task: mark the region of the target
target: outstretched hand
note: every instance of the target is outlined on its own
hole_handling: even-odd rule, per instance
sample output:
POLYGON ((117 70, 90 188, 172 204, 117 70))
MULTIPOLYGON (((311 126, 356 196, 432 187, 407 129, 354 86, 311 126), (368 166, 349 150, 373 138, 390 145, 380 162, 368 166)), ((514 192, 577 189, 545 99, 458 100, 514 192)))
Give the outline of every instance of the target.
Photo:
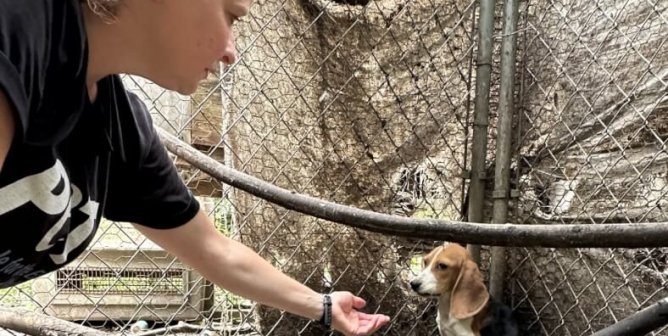
POLYGON ((341 332, 347 336, 365 336, 373 334, 390 320, 389 316, 380 314, 369 314, 358 311, 364 307, 367 303, 361 298, 356 296, 349 292, 334 292, 331 294, 332 302, 332 328, 341 332))

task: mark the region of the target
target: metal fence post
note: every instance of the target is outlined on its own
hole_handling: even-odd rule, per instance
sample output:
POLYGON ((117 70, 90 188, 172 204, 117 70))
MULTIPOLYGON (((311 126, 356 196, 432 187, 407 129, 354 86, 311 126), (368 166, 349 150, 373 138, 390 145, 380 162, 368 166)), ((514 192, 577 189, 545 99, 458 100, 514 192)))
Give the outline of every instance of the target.
MULTIPOLYGON (((474 114, 472 160, 471 178, 468 205, 468 221, 479 223, 483 221, 483 212, 485 181, 485 166, 487 147, 487 132, 489 108, 489 97, 493 46, 494 12, 495 0, 480 0, 480 6, 479 45, 478 49, 476 79, 476 94, 474 114)), ((469 245, 468 248, 476 262, 480 263, 480 245, 469 245)))
MULTIPOLYGON (((497 140, 493 199, 494 197, 492 223, 505 223, 507 218, 509 196, 510 198, 509 182, 510 174, 511 142, 512 122, 514 110, 514 84, 517 46, 516 31, 518 12, 518 2, 514 0, 506 0, 504 5, 503 26, 503 37, 501 53, 501 71, 500 86, 499 119, 497 127, 497 140)), ((503 294, 503 284, 505 273, 505 249, 501 247, 492 247, 492 253, 490 271, 490 291, 493 296, 501 298, 503 294)))

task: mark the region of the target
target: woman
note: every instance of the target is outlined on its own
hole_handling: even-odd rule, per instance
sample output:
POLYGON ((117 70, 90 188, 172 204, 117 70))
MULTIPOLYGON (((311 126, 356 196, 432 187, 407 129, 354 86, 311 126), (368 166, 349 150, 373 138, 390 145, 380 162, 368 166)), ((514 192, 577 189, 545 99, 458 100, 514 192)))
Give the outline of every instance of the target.
POLYGON ((125 73, 145 77, 163 87, 190 95, 219 61, 229 64, 235 62, 234 39, 231 24, 249 11, 250 0, 87 0, 0 0, 0 225, 5 231, 0 237, 0 287, 9 287, 60 268, 78 256, 91 241, 101 216, 112 220, 132 222, 146 236, 220 286, 252 300, 321 322, 347 335, 369 335, 389 321, 388 316, 358 312, 366 302, 348 292, 335 292, 330 295, 317 293, 278 271, 249 248, 220 234, 214 227, 177 174, 157 136, 145 107, 136 96, 126 92, 118 74, 125 73))

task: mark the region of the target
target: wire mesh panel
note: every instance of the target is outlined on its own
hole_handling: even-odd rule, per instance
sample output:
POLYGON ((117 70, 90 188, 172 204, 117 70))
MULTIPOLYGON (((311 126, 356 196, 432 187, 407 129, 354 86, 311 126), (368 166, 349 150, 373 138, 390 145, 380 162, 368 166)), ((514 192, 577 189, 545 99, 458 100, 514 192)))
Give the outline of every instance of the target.
MULTIPOLYGON (((515 211, 519 223, 630 223, 666 221, 666 143, 665 116, 668 109, 668 34, 668 7, 665 1, 533 1, 527 4, 520 18, 521 82, 518 110, 519 125, 516 181, 521 192, 515 211)), ((518 249, 511 254, 510 294, 523 315, 523 321, 532 333, 551 335, 585 335, 609 325, 667 296, 666 249, 578 249, 574 250, 518 249)), ((655 334, 668 334, 665 330, 655 334)))
POLYGON ((137 293, 176 294, 185 289, 184 271, 172 269, 166 271, 162 271, 155 269, 125 269, 119 272, 115 272, 107 268, 89 268, 80 267, 72 269, 63 269, 56 272, 56 286, 62 288, 62 292, 79 292, 89 294, 114 294, 137 293))
MULTIPOLYGON (((384 1, 353 3, 322 1, 262 1, 239 26, 240 62, 232 69, 228 134, 235 168, 289 189, 330 200, 380 212, 451 218, 458 216, 462 195, 462 179, 457 177, 465 167, 465 146, 470 96, 474 6, 471 1, 450 1, 443 3, 424 1, 384 1)), ((317 220, 284 210, 238 192, 234 197, 240 237, 285 271, 318 290, 347 289, 366 297, 369 311, 381 311, 397 318, 387 333, 397 335, 424 334, 416 314, 417 306, 406 301, 405 275, 414 246, 410 243, 317 220)), ((306 321, 259 309, 263 330, 278 334, 321 335, 321 331, 306 325, 306 321)))

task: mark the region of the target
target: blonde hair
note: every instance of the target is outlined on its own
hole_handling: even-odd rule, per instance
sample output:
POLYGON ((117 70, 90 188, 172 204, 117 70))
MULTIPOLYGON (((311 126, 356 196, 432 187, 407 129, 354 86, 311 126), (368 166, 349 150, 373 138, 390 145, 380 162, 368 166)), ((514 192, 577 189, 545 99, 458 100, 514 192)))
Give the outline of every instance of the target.
POLYGON ((87 4, 91 11, 105 20, 112 21, 114 20, 119 4, 121 0, 81 0, 81 2, 85 2, 87 4))

